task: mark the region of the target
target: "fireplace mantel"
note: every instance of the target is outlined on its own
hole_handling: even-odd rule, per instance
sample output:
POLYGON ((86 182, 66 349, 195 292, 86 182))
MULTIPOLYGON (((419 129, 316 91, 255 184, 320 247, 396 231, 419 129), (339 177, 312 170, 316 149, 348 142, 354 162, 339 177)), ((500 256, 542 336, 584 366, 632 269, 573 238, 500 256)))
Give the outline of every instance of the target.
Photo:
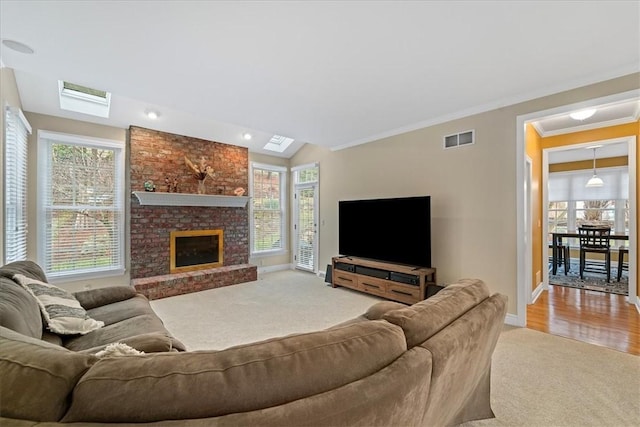
POLYGON ((158 192, 134 191, 133 193, 137 198, 141 205, 168 206, 192 206, 215 207, 237 207, 242 208, 246 207, 249 197, 245 196, 205 195, 199 194, 177 193, 158 192))

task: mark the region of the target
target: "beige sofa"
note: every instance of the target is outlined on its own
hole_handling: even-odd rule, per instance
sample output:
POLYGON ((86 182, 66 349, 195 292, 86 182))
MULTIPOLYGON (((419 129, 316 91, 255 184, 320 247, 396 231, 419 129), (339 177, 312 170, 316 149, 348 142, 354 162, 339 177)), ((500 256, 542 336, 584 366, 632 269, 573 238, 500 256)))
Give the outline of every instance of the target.
POLYGON ((490 404, 490 380, 491 356, 502 327, 506 311, 506 298, 498 294, 490 296, 487 286, 479 280, 463 280, 446 288, 433 297, 412 306, 389 302, 375 304, 362 316, 326 330, 271 339, 218 351, 168 352, 99 358, 89 352, 76 351, 44 341, 33 331, 27 333, 17 321, 0 329, 0 425, 33 426, 51 426, 77 422, 87 425, 148 423, 147 426, 445 426, 493 416, 490 404))

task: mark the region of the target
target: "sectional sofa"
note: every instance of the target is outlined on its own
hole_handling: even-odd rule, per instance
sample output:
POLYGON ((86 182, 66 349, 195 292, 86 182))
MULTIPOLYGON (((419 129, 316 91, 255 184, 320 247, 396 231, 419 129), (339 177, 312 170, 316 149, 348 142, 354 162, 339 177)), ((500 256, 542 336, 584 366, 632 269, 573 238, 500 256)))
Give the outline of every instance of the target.
POLYGON ((448 286, 433 297, 411 306, 390 302, 375 303, 364 315, 322 331, 280 337, 217 351, 189 351, 166 330, 145 299, 132 290, 114 287, 74 294, 89 316, 105 325, 84 335, 54 336, 42 322, 35 298, 13 279, 17 273, 47 282, 41 269, 32 262, 19 262, 0 267, 0 426, 54 426, 75 423, 92 426, 108 424, 158 426, 452 426, 470 420, 494 417, 490 404, 491 357, 506 315, 506 296, 491 294, 483 281, 468 279, 448 286), (144 354, 100 357, 98 352, 112 342, 125 342, 144 354))

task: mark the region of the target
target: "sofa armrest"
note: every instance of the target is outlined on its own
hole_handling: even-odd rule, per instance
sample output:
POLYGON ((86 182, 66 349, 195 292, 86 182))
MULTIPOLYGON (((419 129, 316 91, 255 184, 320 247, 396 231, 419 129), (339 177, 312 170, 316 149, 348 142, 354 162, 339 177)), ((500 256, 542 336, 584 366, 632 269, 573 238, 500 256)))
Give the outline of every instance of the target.
POLYGON ((82 307, 86 310, 129 299, 136 295, 136 292, 134 288, 129 286, 116 286, 114 287, 107 287, 83 291, 77 292, 73 294, 80 303, 82 307))

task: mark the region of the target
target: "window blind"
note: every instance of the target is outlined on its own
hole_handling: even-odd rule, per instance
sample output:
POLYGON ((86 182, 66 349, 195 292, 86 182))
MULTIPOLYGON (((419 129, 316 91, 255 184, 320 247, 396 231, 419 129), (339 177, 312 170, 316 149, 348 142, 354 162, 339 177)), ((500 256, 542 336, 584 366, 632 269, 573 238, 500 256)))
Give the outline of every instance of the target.
POLYGON ((604 182, 603 187, 587 188, 586 184, 593 174, 593 170, 585 170, 550 173, 548 183, 549 202, 568 201, 611 200, 625 200, 629 198, 629 180, 628 167, 623 167, 605 168, 597 169, 597 174, 604 182))
POLYGON ((285 200, 286 180, 286 168, 275 166, 257 164, 253 163, 251 169, 252 217, 252 253, 257 253, 281 250, 285 248, 285 220, 286 204, 285 200))
POLYGON ((38 168, 41 175, 40 210, 42 229, 40 262, 49 278, 83 275, 99 275, 106 272, 122 273, 124 269, 124 242, 123 165, 122 148, 116 144, 103 143, 61 135, 41 136, 39 156, 42 167, 38 168))
POLYGON ((28 135, 32 132, 31 127, 20 109, 6 106, 5 113, 5 178, 4 183, 5 203, 4 221, 5 225, 4 258, 5 263, 27 259, 27 234, 28 230, 27 211, 27 149, 28 135))

